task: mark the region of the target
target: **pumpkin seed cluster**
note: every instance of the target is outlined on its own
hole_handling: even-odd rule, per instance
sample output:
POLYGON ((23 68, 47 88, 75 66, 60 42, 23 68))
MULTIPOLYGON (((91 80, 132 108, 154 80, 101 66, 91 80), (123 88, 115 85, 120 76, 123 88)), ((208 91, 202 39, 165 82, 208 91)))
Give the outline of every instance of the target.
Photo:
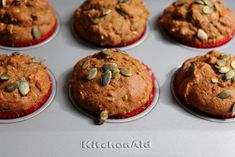
MULTIPOLYGON (((123 67, 119 68, 116 63, 104 63, 102 69, 104 70, 101 77, 101 84, 102 86, 106 86, 110 83, 112 79, 114 79, 121 75, 127 77, 131 77, 132 75, 132 73, 130 69, 123 67)), ((94 68, 91 68, 86 76, 87 81, 88 80, 91 80, 97 77, 98 69, 96 67, 92 67, 94 68)), ((83 63, 82 68, 83 69, 88 69, 91 64, 91 61, 89 60, 87 60, 83 63)), ((102 53, 107 56, 111 56, 112 55, 112 51, 109 49, 106 49, 102 50, 102 53)))

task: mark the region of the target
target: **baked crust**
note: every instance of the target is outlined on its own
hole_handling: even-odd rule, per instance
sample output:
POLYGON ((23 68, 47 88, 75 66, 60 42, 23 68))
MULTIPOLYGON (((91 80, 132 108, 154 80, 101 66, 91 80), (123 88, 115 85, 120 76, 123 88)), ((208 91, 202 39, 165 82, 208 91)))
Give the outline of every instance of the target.
MULTIPOLYGON (((208 0, 214 6, 210 7, 205 4, 201 4, 193 0, 177 0, 168 7, 165 10, 163 14, 160 18, 160 24, 172 37, 185 44, 190 45, 196 45, 204 47, 203 43, 204 44, 213 44, 211 45, 204 45, 207 47, 219 46, 219 44, 222 44, 227 40, 231 39, 235 32, 235 16, 233 12, 229 9, 225 7, 222 1, 216 0, 208 0), (199 29, 202 30, 204 35, 198 35, 199 29), (211 10, 207 8, 213 8, 211 10), (214 43, 219 43, 215 45, 214 43)), ((204 3, 203 0, 200 2, 204 3)))
POLYGON ((14 44, 21 43, 30 43, 41 38, 41 37, 45 36, 53 30, 57 24, 57 22, 54 9, 52 7, 49 3, 48 0, 24 0, 20 1, 12 0, 13 1, 8 0, 6 6, 3 7, 0 3, 0 42, 5 42, 14 44), (35 35, 33 32, 33 29, 37 29, 35 30, 40 34, 35 35))
POLYGON ((74 16, 73 25, 76 32, 82 38, 94 44, 102 46, 115 47, 115 46, 124 45, 142 36, 146 28, 147 19, 149 14, 147 9, 141 0, 87 0, 75 11, 74 16))
POLYGON ((0 80, 0 112, 19 112, 27 110, 38 104, 43 100, 50 94, 51 88, 51 81, 47 69, 44 65, 38 63, 34 63, 32 57, 23 54, 11 55, 2 54, 0 57, 0 76, 4 74, 9 75, 9 80, 0 80), (15 91, 10 92, 6 90, 7 86, 11 84, 22 80, 26 80, 29 84, 29 91, 26 95, 22 95, 19 90, 19 88, 14 90, 15 91))
POLYGON ((118 51, 111 50, 109 51, 113 54, 109 56, 105 55, 101 52, 95 54, 87 57, 81 60, 75 65, 70 83, 70 87, 72 92, 72 96, 78 104, 78 105, 87 110, 94 113, 99 114, 103 111, 108 111, 108 115, 111 116, 123 115, 129 113, 145 104, 149 99, 152 93, 153 88, 153 84, 152 77, 147 68, 144 64, 137 60, 127 54, 124 54, 118 51), (104 73, 103 65, 107 63, 115 63, 120 68, 127 68, 131 71, 132 75, 130 77, 124 76, 120 74, 116 78, 112 79, 108 85, 104 86, 101 83, 101 78, 104 73), (87 80, 86 77, 91 69, 95 67, 99 70, 95 78, 91 80, 87 80), (84 63, 89 60, 91 64, 85 70, 83 67, 84 63))
POLYGON ((200 111, 207 114, 215 116, 224 116, 231 115, 235 100, 235 84, 234 77, 228 78, 235 75, 230 75, 226 74, 230 71, 234 71, 234 67, 231 67, 232 62, 235 60, 235 56, 229 56, 224 63, 223 61, 224 66, 219 66, 218 63, 222 60, 222 56, 228 56, 223 54, 217 51, 211 51, 205 55, 192 58, 185 61, 182 66, 177 72, 175 78, 175 91, 180 100, 187 106, 191 107, 200 111), (227 67, 230 69, 227 73, 223 72, 222 67, 227 67), (224 92, 229 92, 229 95, 228 95, 224 92))

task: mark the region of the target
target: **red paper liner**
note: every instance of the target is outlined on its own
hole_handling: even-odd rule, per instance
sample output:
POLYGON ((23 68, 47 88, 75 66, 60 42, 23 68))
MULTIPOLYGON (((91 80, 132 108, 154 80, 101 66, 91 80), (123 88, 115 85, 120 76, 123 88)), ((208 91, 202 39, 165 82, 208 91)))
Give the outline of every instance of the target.
POLYGON ((231 113, 224 115, 218 115, 212 114, 205 112, 202 111, 198 109, 193 106, 192 106, 185 101, 180 98, 177 94, 175 87, 176 87, 174 80, 173 83, 173 88, 175 95, 179 101, 181 105, 191 111, 197 114, 201 115, 205 117, 219 119, 228 119, 235 118, 235 114, 233 117, 231 113))
MULTIPOLYGON (((31 113, 32 113, 37 110, 42 106, 43 106, 46 101, 47 101, 51 94, 52 90, 52 85, 51 85, 49 90, 47 94, 47 95, 44 96, 41 101, 34 105, 32 105, 34 106, 26 110, 17 112, 0 112, 0 119, 13 119, 22 117, 30 114, 31 113)), ((51 77, 50 80, 51 82, 51 77)))
POLYGON ((143 32, 142 32, 140 36, 137 37, 130 41, 118 44, 119 45, 103 45, 103 46, 96 43, 91 42, 88 40, 80 36, 78 32, 75 30, 76 34, 85 41, 91 44, 96 46, 100 46, 106 48, 117 48, 122 47, 129 46, 135 43, 141 39, 144 35, 146 33, 147 27, 145 27, 143 32))
POLYGON ((155 81, 156 79, 150 68, 146 65, 144 64, 151 75, 153 87, 151 94, 148 101, 145 104, 129 113, 128 113, 124 115, 110 116, 109 119, 123 119, 132 117, 137 115, 141 113, 149 107, 153 101, 156 94, 156 88, 155 81))
POLYGON ((6 46, 9 47, 25 47, 35 45, 40 43, 44 41, 50 37, 56 30, 57 26, 57 21, 50 31, 46 34, 40 37, 39 39, 31 41, 32 42, 18 42, 14 43, 7 41, 0 41, 0 45, 6 46))
POLYGON ((200 43, 186 42, 181 40, 181 39, 174 36, 169 32, 165 29, 164 29, 167 34, 171 37, 183 44, 191 47, 200 48, 213 48, 221 46, 225 44, 230 41, 233 37, 235 33, 235 30, 229 35, 223 39, 216 42, 206 43, 200 43))

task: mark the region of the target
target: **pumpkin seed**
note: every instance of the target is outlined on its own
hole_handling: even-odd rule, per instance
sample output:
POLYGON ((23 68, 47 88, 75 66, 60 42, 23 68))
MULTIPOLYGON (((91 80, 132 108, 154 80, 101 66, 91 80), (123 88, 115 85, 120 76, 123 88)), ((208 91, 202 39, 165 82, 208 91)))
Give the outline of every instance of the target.
POLYGON ((192 63, 188 69, 187 74, 186 72, 186 77, 188 77, 192 75, 193 75, 193 74, 195 70, 195 63, 192 63))
POLYGON ((12 92, 18 88, 19 84, 16 82, 12 82, 14 83, 10 83, 10 84, 6 86, 5 90, 7 91, 5 92, 12 92))
POLYGON ((232 81, 235 81, 235 74, 232 79, 232 81))
POLYGON ((232 116, 235 116, 235 105, 234 103, 232 110, 232 116))
POLYGON ((203 12, 206 14, 211 14, 213 12, 213 8, 209 6, 205 6, 203 9, 203 12))
POLYGON ((228 60, 229 59, 231 55, 227 54, 221 54, 219 58, 224 60, 228 60))
POLYGON ((87 69, 90 65, 90 60, 86 60, 83 64, 82 67, 83 69, 87 69))
POLYGON ((42 64, 44 61, 45 60, 40 58, 34 57, 33 56, 32 61, 34 64, 42 64))
POLYGON ((21 55, 21 53, 19 52, 14 52, 10 55, 15 56, 21 55))
POLYGON ((212 4, 211 0, 203 0, 206 5, 212 7, 213 7, 213 2, 212 4))
POLYGON ((196 3, 204 5, 204 2, 201 0, 195 0, 195 4, 196 3))
POLYGON ((5 74, 0 75, 0 81, 4 81, 9 80, 10 76, 6 73, 3 73, 5 74))
POLYGON ((107 70, 102 76, 101 83, 104 87, 105 86, 109 84, 112 78, 112 74, 111 71, 107 70))
POLYGON ((101 112, 99 118, 99 123, 97 124, 101 125, 105 123, 105 122, 108 118, 108 113, 110 113, 106 110, 105 110, 101 112))
POLYGON ((7 29, 11 35, 13 32, 13 28, 14 28, 13 24, 9 24, 8 26, 7 24, 7 29))
POLYGON ((207 34, 204 30, 200 29, 198 29, 197 36, 199 39, 206 40, 208 39, 208 35, 207 34))
POLYGON ((234 59, 231 63, 231 66, 234 70, 235 68, 235 61, 234 59))
POLYGON ((103 68, 106 70, 108 70, 113 71, 116 67, 117 69, 117 64, 115 63, 107 63, 103 65, 103 68))
POLYGON ((86 77, 87 80, 91 80, 95 78, 97 74, 97 68, 92 68, 88 73, 88 75, 86 77))
POLYGON ((123 50, 117 49, 116 48, 116 52, 123 53, 123 54, 127 54, 127 52, 123 50))
POLYGON ((230 71, 230 68, 225 66, 226 67, 221 67, 219 70, 220 73, 224 74, 230 71))
POLYGON ((112 55, 112 53, 110 49, 104 49, 103 48, 102 53, 108 56, 112 55))
POLYGON ((34 26, 32 29, 32 34, 35 39, 39 39, 41 36, 41 34, 38 28, 34 26))
POLYGON ((124 76, 128 77, 132 76, 132 73, 129 69, 125 68, 120 68, 120 73, 124 76))
POLYGON ((131 1, 129 0, 123 0, 123 3, 129 3, 131 1))
POLYGON ((221 11, 222 10, 222 6, 221 3, 217 2, 215 3, 215 7, 217 11, 221 11))
POLYGON ((112 11, 112 9, 109 9, 106 8, 102 9, 102 15, 104 16, 110 14, 112 11))
POLYGON ((218 78, 213 78, 212 77, 211 82, 215 84, 219 82, 218 78))
POLYGON ((91 18, 91 22, 94 24, 99 24, 103 22, 104 20, 104 18, 102 17, 97 17, 95 18, 91 18))
POLYGON ((226 61, 222 59, 218 60, 217 60, 216 64, 220 67, 222 67, 226 65, 226 61))
POLYGON ((120 70, 117 68, 115 68, 112 72, 112 79, 113 79, 117 78, 120 74, 120 70))
POLYGON ((231 96, 231 92, 226 90, 224 91, 222 91, 222 92, 218 94, 218 97, 221 99, 226 99, 230 97, 231 96))
POLYGON ((234 77, 235 73, 235 71, 233 70, 231 70, 225 74, 225 78, 226 80, 230 80, 234 77))
POLYGON ((2 6, 5 7, 7 2, 7 0, 2 0, 2 6))
POLYGON ((19 91, 21 95, 26 96, 29 92, 30 89, 28 81, 24 80, 21 80, 19 86, 19 91))

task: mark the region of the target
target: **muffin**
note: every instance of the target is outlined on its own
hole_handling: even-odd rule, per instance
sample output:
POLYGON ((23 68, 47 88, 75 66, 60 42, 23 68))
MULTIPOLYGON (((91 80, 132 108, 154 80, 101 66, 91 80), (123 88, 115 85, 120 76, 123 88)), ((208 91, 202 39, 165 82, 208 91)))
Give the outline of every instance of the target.
POLYGON ((235 114, 235 57, 231 55, 218 52, 214 50, 210 52, 205 55, 192 58, 185 61, 182 66, 177 72, 174 81, 175 92, 180 101, 187 107, 193 110, 206 116, 223 119, 226 118, 233 118, 235 114))
POLYGON ((41 107, 48 98, 51 92, 51 80, 46 67, 42 63, 40 59, 19 53, 13 53, 12 55, 2 54, 0 56, 0 119, 9 119, 21 117, 26 115, 36 110, 41 107))
POLYGON ((152 73, 148 67, 141 62, 125 53, 119 50, 105 49, 100 52, 84 58, 77 63, 74 67, 71 80, 70 81, 70 87, 73 99, 75 100, 78 106, 93 114, 100 115, 100 123, 102 124, 107 118, 116 119, 127 118, 135 115, 141 112, 146 109, 153 99, 155 93, 155 89, 154 78, 152 73))
POLYGON ((186 45, 199 48, 210 48, 220 46, 231 40, 235 32, 235 16, 233 12, 229 9, 225 7, 221 0, 177 0, 167 8, 165 10, 163 14, 160 18, 160 26, 164 28, 168 34, 178 41, 186 45))
POLYGON ((75 31, 78 36, 87 41, 93 44, 98 45, 104 47, 117 47, 126 46, 131 44, 139 40, 144 34, 146 29, 146 25, 148 16, 148 11, 141 0, 87 0, 75 11, 73 19, 73 27, 75 31))
POLYGON ((52 7, 47 0, 20 0, 22 1, 16 0, 2 0, 0 3, 0 45, 12 47, 21 47, 33 45, 41 42, 45 40, 49 37, 55 32, 57 25, 57 21, 54 9, 52 7))

